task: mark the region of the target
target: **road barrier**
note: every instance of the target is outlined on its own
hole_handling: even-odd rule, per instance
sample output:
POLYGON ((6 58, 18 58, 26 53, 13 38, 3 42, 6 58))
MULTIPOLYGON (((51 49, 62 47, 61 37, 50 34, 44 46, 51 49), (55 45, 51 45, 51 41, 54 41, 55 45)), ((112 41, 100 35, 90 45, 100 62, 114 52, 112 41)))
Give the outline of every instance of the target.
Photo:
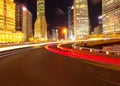
POLYGON ((96 49, 84 47, 79 47, 77 43, 73 44, 72 46, 74 49, 83 50, 90 52, 100 53, 108 55, 113 55, 120 56, 120 51, 110 51, 106 50, 96 49))

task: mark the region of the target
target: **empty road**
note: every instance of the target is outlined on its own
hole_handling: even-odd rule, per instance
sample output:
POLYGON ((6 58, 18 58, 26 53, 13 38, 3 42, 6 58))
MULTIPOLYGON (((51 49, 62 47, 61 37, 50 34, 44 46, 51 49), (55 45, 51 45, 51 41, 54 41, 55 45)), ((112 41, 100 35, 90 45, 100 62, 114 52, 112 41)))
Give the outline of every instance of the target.
MULTIPOLYGON (((22 50, 16 53, 2 56, 0 58, 0 86, 120 86, 120 71, 109 69, 102 67, 96 65, 98 65, 97 63, 93 63, 88 61, 84 61, 79 59, 71 58, 50 52, 43 47, 45 46, 40 46, 38 47, 32 47, 25 50, 22 50)), ((119 68, 120 68, 120 67, 116 67, 119 68)))

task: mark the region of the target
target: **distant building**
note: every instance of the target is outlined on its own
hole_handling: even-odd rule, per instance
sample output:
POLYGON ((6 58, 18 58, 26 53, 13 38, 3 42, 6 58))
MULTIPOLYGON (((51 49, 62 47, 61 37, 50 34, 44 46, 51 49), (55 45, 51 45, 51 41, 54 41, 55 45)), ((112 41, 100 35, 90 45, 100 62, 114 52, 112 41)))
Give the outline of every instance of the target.
POLYGON ((101 35, 103 31, 102 25, 103 25, 102 19, 103 21, 103 16, 99 16, 98 19, 98 23, 101 35))
POLYGON ((74 27, 73 22, 73 9, 70 5, 68 8, 68 39, 73 39, 74 37, 74 28, 73 25, 74 27))
POLYGON ((38 39, 42 41, 47 40, 47 24, 45 14, 45 0, 37 0, 37 17, 34 27, 35 27, 34 30, 34 36, 37 40, 38 39))
POLYGON ((22 12, 23 14, 22 10, 23 12, 22 6, 23 8, 23 4, 19 2, 16 2, 16 31, 22 31, 22 21, 23 17, 22 12))
POLYGON ((25 41, 29 41, 30 38, 33 37, 32 23, 32 15, 30 11, 24 6, 23 7, 23 11, 22 16, 23 14, 22 21, 22 31, 25 35, 25 41))
POLYGON ((102 7, 103 11, 102 9, 103 19, 103 34, 107 34, 120 33, 120 0, 102 0, 102 7))
POLYGON ((53 36, 51 32, 51 31, 48 30, 47 34, 48 38, 48 41, 53 41, 53 36))
POLYGON ((59 40, 58 39, 59 34, 58 33, 58 29, 52 29, 52 39, 55 41, 59 40))
POLYGON ((89 35, 89 26, 88 11, 88 4, 87 0, 74 0, 74 34, 76 39, 78 39, 89 35))
POLYGON ((100 26, 98 26, 94 28, 94 34, 98 35, 98 34, 102 33, 101 32, 100 26))

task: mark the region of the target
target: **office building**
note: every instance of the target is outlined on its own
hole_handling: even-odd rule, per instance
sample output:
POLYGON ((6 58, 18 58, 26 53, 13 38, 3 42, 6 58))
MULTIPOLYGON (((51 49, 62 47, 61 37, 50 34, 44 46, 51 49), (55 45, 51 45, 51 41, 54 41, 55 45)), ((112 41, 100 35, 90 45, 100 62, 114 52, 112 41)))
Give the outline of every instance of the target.
POLYGON ((120 0, 102 0, 102 7, 103 21, 103 34, 111 34, 120 33, 120 0))
POLYGON ((23 9, 22 13, 23 11, 22 16, 22 31, 25 35, 25 41, 29 41, 30 38, 33 37, 33 33, 32 24, 32 15, 30 11, 24 6, 23 5, 23 9))
POLYGON ((74 28, 73 25, 74 27, 73 22, 73 7, 69 6, 68 9, 68 39, 74 39, 74 28))
POLYGON ((82 37, 88 36, 90 32, 89 31, 89 26, 88 11, 88 4, 87 0, 74 0, 74 33, 75 39, 84 38, 82 37))
POLYGON ((22 15, 23 17, 22 12, 22 8, 23 4, 19 2, 16 2, 16 31, 22 31, 22 15))
POLYGON ((4 30, 13 32, 17 31, 15 29, 15 17, 16 19, 15 14, 15 5, 14 0, 3 0, 4 2, 4 30))
POLYGON ((4 4, 4 0, 0 0, 0 30, 4 30, 4 10, 3 12, 4 6, 3 7, 4 4))
POLYGON ((39 41, 43 41, 47 40, 47 24, 45 14, 45 0, 38 0, 37 3, 37 17, 34 27, 35 27, 34 30, 34 35, 35 39, 38 39, 39 41))
POLYGON ((15 17, 16 19, 15 14, 15 5, 14 0, 0 0, 0 43, 16 42, 23 42, 24 40, 24 34, 21 33, 23 32, 17 31, 16 32, 15 25, 15 17))

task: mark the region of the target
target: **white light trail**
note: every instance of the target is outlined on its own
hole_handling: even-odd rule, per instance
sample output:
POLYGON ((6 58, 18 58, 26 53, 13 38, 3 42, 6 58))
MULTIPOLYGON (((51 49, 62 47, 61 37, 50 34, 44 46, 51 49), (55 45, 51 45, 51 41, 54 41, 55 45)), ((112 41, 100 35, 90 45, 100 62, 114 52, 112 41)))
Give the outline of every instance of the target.
POLYGON ((35 46, 39 46, 48 44, 59 43, 57 42, 48 42, 44 43, 34 44, 20 45, 16 46, 12 46, 4 47, 0 48, 0 52, 10 50, 22 48, 30 47, 35 46))

